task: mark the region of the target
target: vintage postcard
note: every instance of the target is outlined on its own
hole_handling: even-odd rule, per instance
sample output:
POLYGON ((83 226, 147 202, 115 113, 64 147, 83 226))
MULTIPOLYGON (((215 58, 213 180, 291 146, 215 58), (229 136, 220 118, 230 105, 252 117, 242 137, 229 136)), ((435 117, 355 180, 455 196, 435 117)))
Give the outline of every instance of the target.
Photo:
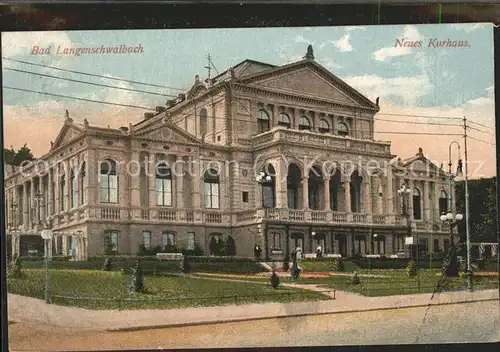
POLYGON ((226 29, 26 32, 2 33, 5 213, 8 259, 9 342, 13 350, 180 348, 446 343, 498 341, 498 288, 496 227, 493 43, 493 25, 477 24, 226 29))

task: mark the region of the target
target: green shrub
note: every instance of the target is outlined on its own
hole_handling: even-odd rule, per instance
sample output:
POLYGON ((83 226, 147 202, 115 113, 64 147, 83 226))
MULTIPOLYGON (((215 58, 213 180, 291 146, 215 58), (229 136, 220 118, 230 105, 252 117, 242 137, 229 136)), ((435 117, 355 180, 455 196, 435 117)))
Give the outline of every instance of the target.
POLYGON ((336 258, 333 264, 333 271, 336 272, 342 272, 345 270, 343 258, 341 257, 337 258, 336 258))
POLYGON ((349 282, 353 285, 359 285, 361 283, 357 273, 355 270, 353 277, 352 275, 351 282, 349 282))
POLYGON ((133 266, 132 273, 132 278, 130 286, 130 292, 133 292, 138 293, 143 292, 145 288, 144 285, 144 280, 143 271, 139 260, 137 262, 134 268, 133 266))
POLYGON ((18 278, 22 277, 22 262, 19 256, 16 256, 13 263, 11 264, 10 269, 10 276, 14 278, 18 278))
POLYGON ((105 271, 110 271, 111 269, 111 260, 109 257, 105 259, 102 269, 105 271))
POLYGON ((277 289, 279 287, 280 281, 279 277, 275 271, 273 271, 271 276, 270 278, 271 286, 275 289, 277 289))
POLYGON ((412 258, 408 264, 406 270, 407 276, 411 278, 414 278, 417 274, 417 268, 416 263, 412 258))
POLYGON ((180 268, 183 273, 188 273, 191 269, 191 267, 189 263, 187 255, 184 255, 180 265, 180 268))

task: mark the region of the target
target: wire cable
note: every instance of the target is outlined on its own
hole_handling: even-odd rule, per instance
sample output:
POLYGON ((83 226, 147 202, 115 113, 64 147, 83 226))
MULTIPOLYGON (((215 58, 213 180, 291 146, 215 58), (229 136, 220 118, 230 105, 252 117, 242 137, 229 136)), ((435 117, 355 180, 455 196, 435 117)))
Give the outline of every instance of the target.
POLYGON ((160 96, 172 97, 176 98, 179 96, 174 95, 157 93, 153 92, 134 89, 121 87, 112 86, 103 84, 78 80, 50 75, 44 74, 28 71, 11 68, 3 68, 7 70, 23 73, 40 76, 73 82, 78 83, 91 85, 103 87, 107 88, 123 90, 128 91, 148 94, 160 96))
POLYGON ((164 88, 169 89, 176 90, 184 92, 189 89, 184 89, 154 84, 137 81, 130 80, 105 76, 86 72, 72 70, 60 68, 58 67, 34 63, 25 61, 6 58, 2 57, 3 60, 6 60, 25 64, 30 65, 48 68, 56 70, 74 73, 95 77, 103 78, 113 80, 142 85, 160 88, 164 88))
POLYGON ((101 101, 94 100, 63 95, 52 93, 38 91, 25 89, 6 86, 3 86, 3 89, 8 89, 27 92, 45 95, 53 96, 63 98, 72 99, 89 102, 99 103, 108 105, 112 105, 124 107, 147 110, 150 111, 155 109, 140 106, 116 103, 101 101))

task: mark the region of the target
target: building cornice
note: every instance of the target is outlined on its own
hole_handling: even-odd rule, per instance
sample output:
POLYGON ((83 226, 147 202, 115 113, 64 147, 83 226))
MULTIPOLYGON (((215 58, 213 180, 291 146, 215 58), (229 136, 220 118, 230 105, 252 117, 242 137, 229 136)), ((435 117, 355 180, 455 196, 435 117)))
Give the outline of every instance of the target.
POLYGON ((300 95, 295 93, 289 93, 261 86, 251 86, 240 83, 233 83, 233 87, 241 91, 254 93, 261 94, 263 93, 273 97, 283 98, 282 99, 296 102, 298 101, 303 103, 325 107, 335 109, 347 109, 352 111, 365 112, 376 114, 377 110, 369 108, 353 105, 349 105, 325 99, 314 98, 300 95))

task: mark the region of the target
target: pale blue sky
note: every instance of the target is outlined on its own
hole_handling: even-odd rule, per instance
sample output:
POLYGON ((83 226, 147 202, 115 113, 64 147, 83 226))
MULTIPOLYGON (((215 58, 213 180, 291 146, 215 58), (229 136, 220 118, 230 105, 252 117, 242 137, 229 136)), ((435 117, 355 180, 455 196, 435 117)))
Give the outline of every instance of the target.
MULTIPOLYGON (((2 33, 2 55, 9 58, 177 88, 191 88, 196 74, 206 78, 207 53, 211 53, 216 69, 221 72, 248 58, 278 65, 300 60, 305 55, 308 44, 312 44, 317 61, 373 101, 379 96, 381 109, 375 122, 376 139, 391 140, 393 152, 404 157, 413 156, 420 146, 432 153, 437 160, 446 160, 448 156, 448 145, 455 136, 425 136, 401 134, 397 131, 460 133, 460 128, 404 124, 394 120, 425 123, 433 120, 421 116, 466 116, 469 120, 489 127, 479 127, 489 132, 471 131, 473 137, 484 142, 471 140, 469 158, 478 160, 476 177, 495 173, 494 133, 494 91, 493 28, 491 24, 466 24, 462 25, 411 25, 346 27, 159 30, 42 32, 2 33), (122 44, 130 46, 143 45, 144 53, 69 56, 56 55, 57 47, 118 46, 122 44), (427 46, 431 39, 468 42, 468 47, 433 48, 427 46), (421 48, 409 48, 395 47, 396 38, 423 42, 421 48), (51 55, 37 56, 30 54, 34 45, 51 48, 51 55)), ((39 154, 46 153, 50 141, 54 139, 60 129, 65 109, 80 123, 85 117, 93 124, 117 127, 142 120, 144 110, 124 108, 3 89, 5 141, 6 145, 20 146, 26 142, 39 154)), ((3 84, 9 86, 123 104, 152 107, 165 104, 168 97, 129 92, 45 78, 3 70, 3 84)), ((176 95, 180 91, 137 85, 47 69, 3 60, 3 66, 110 85, 176 95)))
MULTIPOLYGON (((49 43, 52 47, 52 55, 44 56, 31 55, 31 46, 37 44, 31 37, 26 48, 4 51, 4 56, 17 59, 52 65, 62 64, 67 68, 181 88, 186 88, 191 85, 195 74, 206 76, 206 54, 210 53, 219 72, 247 58, 279 65, 291 60, 298 59, 305 54, 307 44, 312 43, 317 60, 342 78, 370 75, 378 76, 386 79, 427 74, 431 87, 414 103, 423 107, 447 105, 452 107, 461 105, 464 101, 488 95, 485 89, 493 85, 493 33, 491 25, 480 26, 471 24, 460 29, 450 26, 427 25, 411 26, 417 31, 425 46, 406 55, 396 56, 389 60, 379 61, 373 56, 376 51, 385 47, 394 47, 396 38, 403 38, 404 26, 373 26, 347 31, 345 27, 287 28, 247 29, 157 30, 65 32, 74 47, 126 45, 143 45, 144 54, 100 55, 86 55, 78 57, 61 57, 54 54, 58 44, 66 48, 66 42, 56 37, 49 43), (470 48, 427 48, 425 44, 431 38, 442 40, 468 40, 470 48), (343 51, 334 44, 346 35, 350 36, 346 47, 352 51, 343 51)), ((83 96, 97 92, 95 87, 72 83, 63 83, 46 78, 39 78, 16 72, 4 71, 4 85, 13 86, 83 96), (57 89, 52 85, 55 81, 58 85, 57 89)), ((13 105, 44 100, 48 97, 6 90, 4 94, 4 104, 13 105)), ((382 96, 382 101, 387 99, 403 105, 403 96, 389 92, 382 96)), ((38 67, 8 63, 4 61, 4 67, 15 67, 40 72, 38 67)), ((165 99, 144 95, 145 99, 153 100, 155 106, 165 99)), ((51 70, 46 73, 75 78, 79 77, 51 70)), ((81 77, 93 82, 97 79, 83 76, 81 77)), ((3 33, 7 40, 10 33, 3 33)), ((40 40, 41 46, 48 40, 40 40)), ((370 94, 370 89, 362 93, 370 94)), ((20 35, 27 37, 29 32, 20 35)), ((369 96, 372 101, 377 97, 369 96)))

